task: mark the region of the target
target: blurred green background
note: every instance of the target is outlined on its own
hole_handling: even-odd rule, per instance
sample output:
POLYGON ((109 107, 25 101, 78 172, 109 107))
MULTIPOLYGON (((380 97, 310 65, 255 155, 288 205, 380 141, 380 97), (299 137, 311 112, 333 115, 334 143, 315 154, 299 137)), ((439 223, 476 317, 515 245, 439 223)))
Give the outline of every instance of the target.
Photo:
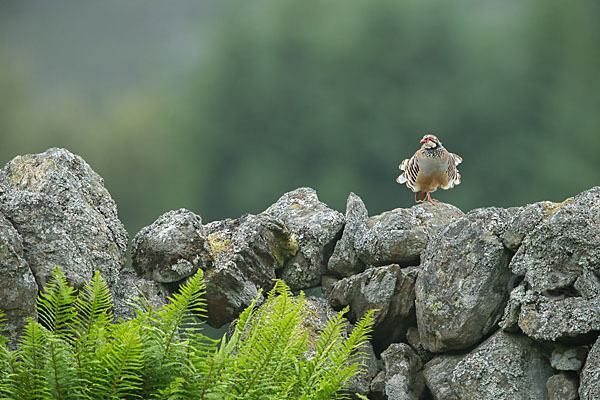
POLYGON ((40 152, 57 145, 82 156, 101 175, 119 208, 119 215, 132 235, 166 211, 184 206, 203 216, 204 222, 262 211, 283 193, 300 186, 314 187, 323 201, 342 212, 350 190, 362 197, 371 213, 414 204, 412 192, 395 183, 399 161, 412 155, 424 133, 435 132, 449 150, 463 156, 461 185, 449 191, 437 191, 435 196, 466 211, 476 207, 521 205, 541 200, 559 201, 600 183, 600 2, 593 0, 565 1, 406 0, 302 0, 178 1, 118 0, 89 1, 3 0, 0 6, 0 165, 20 154, 40 152))

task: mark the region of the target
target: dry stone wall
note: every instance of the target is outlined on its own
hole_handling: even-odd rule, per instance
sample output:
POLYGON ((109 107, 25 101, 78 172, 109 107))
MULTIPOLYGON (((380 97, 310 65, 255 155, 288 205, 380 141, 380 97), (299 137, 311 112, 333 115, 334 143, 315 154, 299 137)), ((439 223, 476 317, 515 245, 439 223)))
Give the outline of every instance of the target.
MULTIPOLYGON (((320 288, 323 297, 311 300, 307 318, 330 314, 348 305, 350 324, 373 308, 377 308, 373 338, 364 351, 370 356, 365 360, 366 373, 347 388, 373 399, 600 399, 600 187, 595 187, 560 203, 542 202, 506 209, 492 207, 473 210, 466 214, 448 203, 422 204, 370 216, 360 196, 350 193, 344 215, 321 202, 313 188, 300 188, 284 194, 262 213, 206 223, 193 211, 181 209, 165 213, 135 235, 132 245, 132 268, 126 265, 128 235, 118 218, 116 206, 101 179, 83 159, 64 149, 51 149, 43 153, 16 157, 0 170, 0 308, 6 313, 11 346, 29 316, 35 318, 35 297, 56 264, 61 267, 70 283, 79 288, 98 269, 113 290, 116 317, 131 317, 127 303, 142 293, 153 306, 160 307, 174 290, 201 267, 207 283, 208 323, 215 327, 226 326, 263 290, 271 289, 275 278, 283 279, 295 290, 320 288)), ((314 335, 319 325, 307 320, 307 330, 314 335)))

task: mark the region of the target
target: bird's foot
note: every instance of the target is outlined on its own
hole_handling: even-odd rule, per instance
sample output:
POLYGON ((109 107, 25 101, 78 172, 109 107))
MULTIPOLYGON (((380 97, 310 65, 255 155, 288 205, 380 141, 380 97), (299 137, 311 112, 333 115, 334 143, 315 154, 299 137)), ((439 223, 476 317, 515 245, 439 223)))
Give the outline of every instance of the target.
POLYGON ((431 193, 427 192, 427 198, 426 202, 429 202, 433 204, 440 202, 436 199, 431 198, 430 194, 431 193))

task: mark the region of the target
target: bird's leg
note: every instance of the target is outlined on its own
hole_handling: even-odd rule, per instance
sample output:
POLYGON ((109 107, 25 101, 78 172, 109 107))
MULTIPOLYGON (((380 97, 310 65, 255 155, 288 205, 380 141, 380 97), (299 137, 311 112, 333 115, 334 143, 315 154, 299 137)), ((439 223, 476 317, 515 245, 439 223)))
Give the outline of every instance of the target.
POLYGON ((433 203, 439 202, 438 200, 431 198, 430 194, 429 192, 425 192, 427 193, 427 200, 425 201, 433 203))

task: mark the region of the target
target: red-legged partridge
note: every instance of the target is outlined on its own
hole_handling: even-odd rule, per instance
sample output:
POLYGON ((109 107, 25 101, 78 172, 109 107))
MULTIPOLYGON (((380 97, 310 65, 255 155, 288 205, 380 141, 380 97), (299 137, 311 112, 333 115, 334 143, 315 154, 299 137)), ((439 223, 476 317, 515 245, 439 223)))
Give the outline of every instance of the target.
POLYGON ((411 158, 403 160, 399 167, 403 172, 396 180, 399 184, 404 184, 415 193, 415 200, 418 202, 424 201, 433 202, 437 200, 431 198, 430 193, 434 191, 439 187, 446 190, 460 183, 460 175, 456 166, 462 162, 462 158, 455 154, 448 152, 442 145, 438 138, 431 134, 426 134, 420 142, 424 144, 411 158))

